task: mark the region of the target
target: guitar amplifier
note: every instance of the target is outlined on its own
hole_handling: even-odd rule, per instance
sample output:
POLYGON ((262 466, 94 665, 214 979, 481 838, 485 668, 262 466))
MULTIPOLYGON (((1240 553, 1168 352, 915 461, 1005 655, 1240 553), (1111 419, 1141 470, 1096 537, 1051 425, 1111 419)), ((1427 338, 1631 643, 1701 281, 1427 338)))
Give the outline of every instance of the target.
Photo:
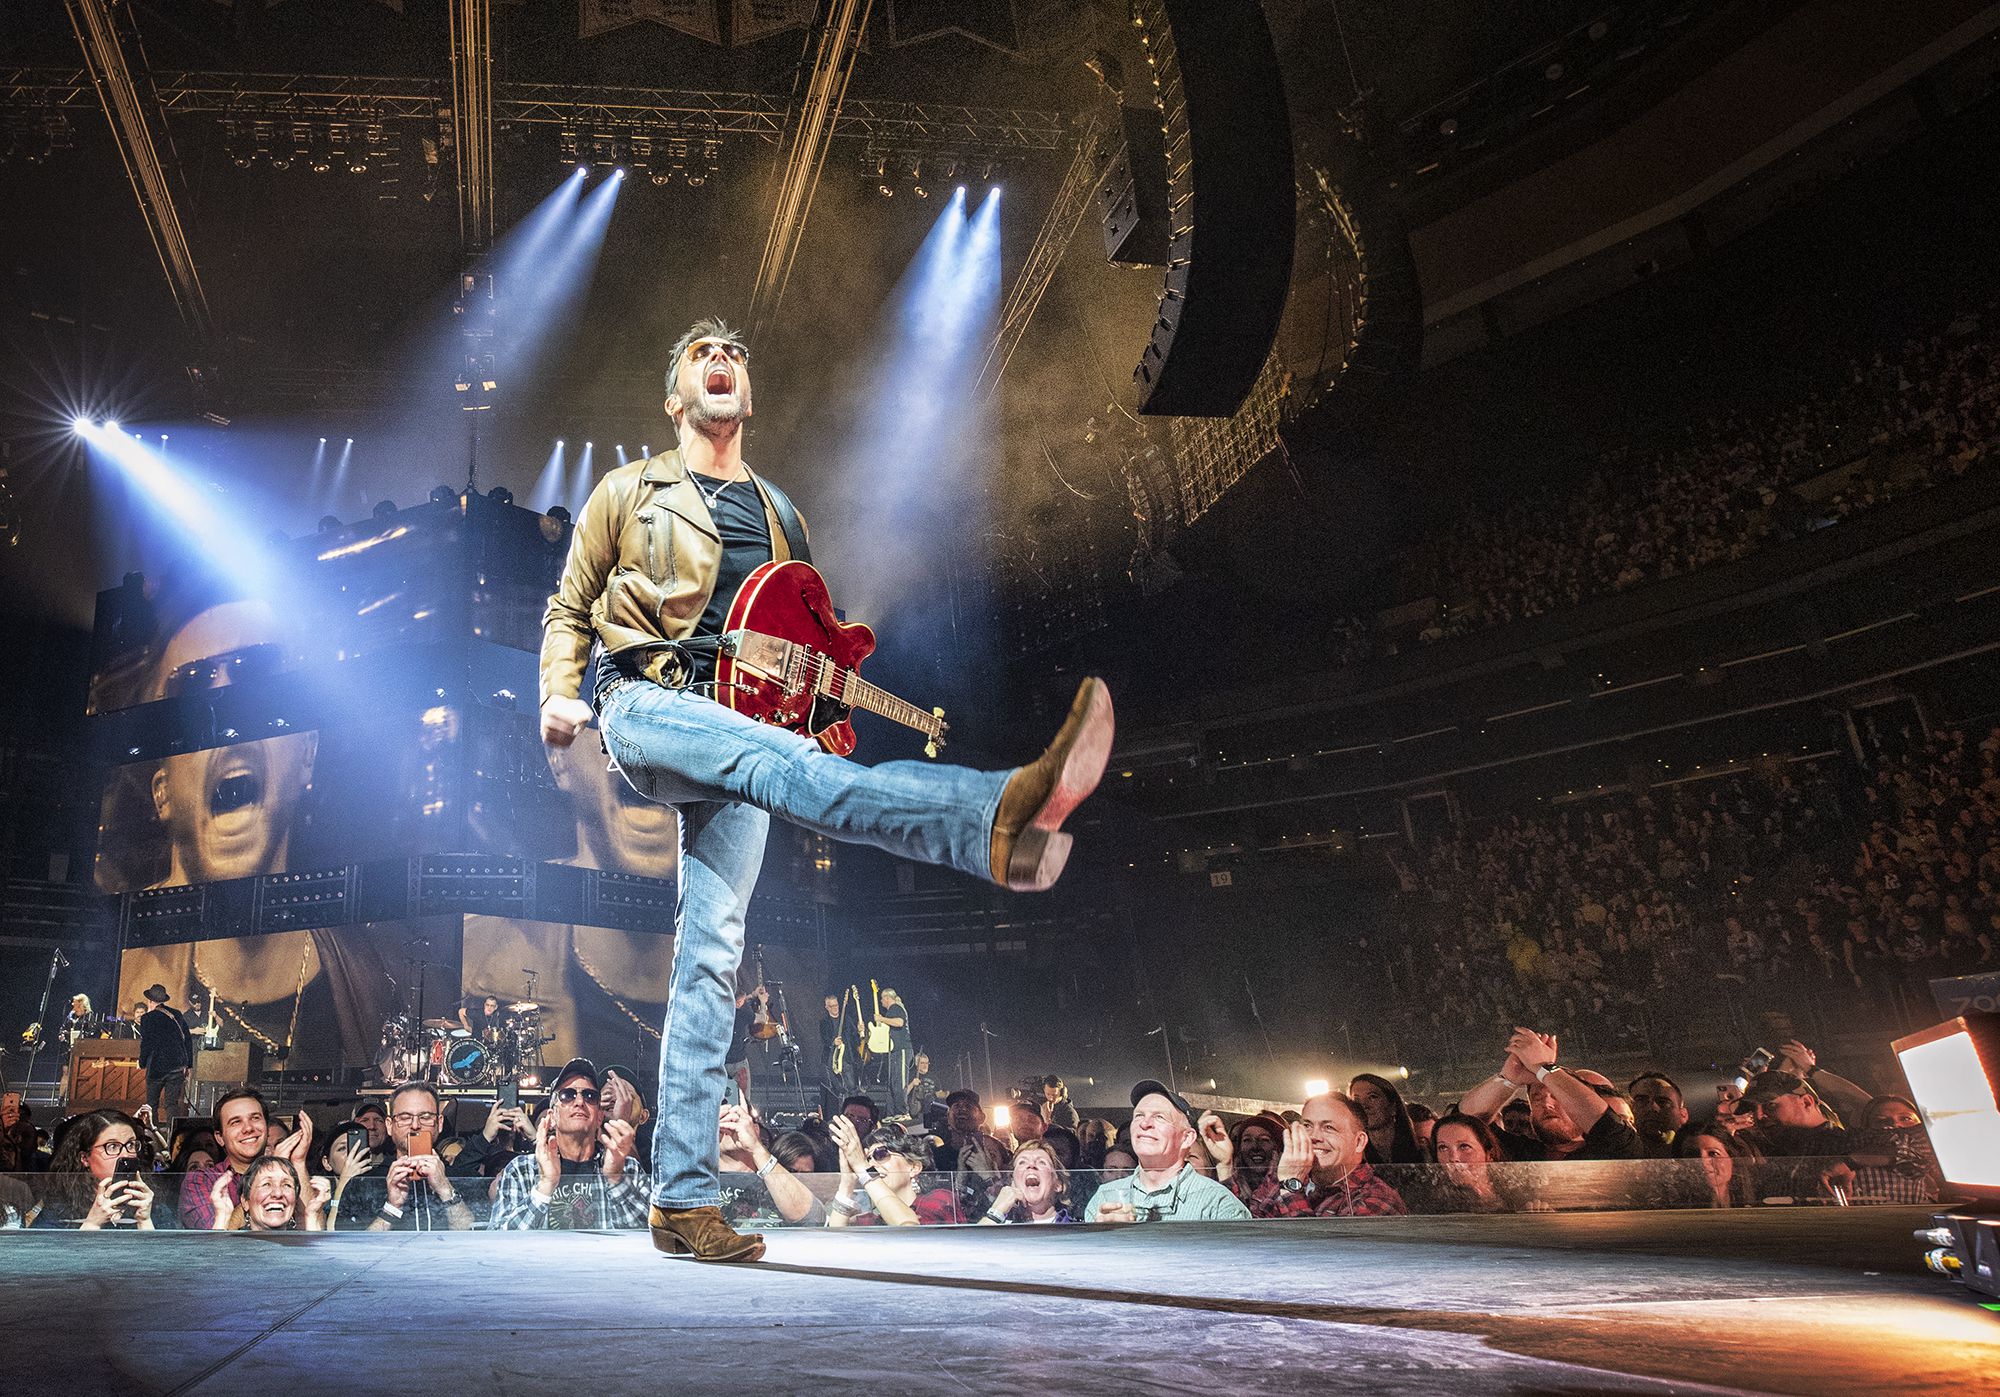
POLYGON ((191 1079, 196 1088, 209 1083, 222 1084, 226 1089, 247 1084, 251 1081, 250 1044, 247 1040, 224 1043, 215 1049, 197 1049, 191 1079))

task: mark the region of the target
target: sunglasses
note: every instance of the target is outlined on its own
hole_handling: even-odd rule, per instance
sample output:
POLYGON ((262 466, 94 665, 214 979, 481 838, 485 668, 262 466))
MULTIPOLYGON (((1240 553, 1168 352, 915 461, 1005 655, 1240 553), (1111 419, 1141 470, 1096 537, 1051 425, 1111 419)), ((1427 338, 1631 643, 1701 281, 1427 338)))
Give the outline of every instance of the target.
POLYGON ((886 1145, 879 1145, 869 1150, 869 1158, 876 1163, 882 1163, 893 1157, 902 1157, 902 1152, 886 1145))
POLYGON ((187 692, 210 689, 244 682, 278 672, 283 666, 285 654, 282 646, 270 643, 247 646, 189 662, 180 666, 169 675, 163 686, 164 697, 173 697, 187 692))
POLYGON ((702 339, 695 341, 689 345, 685 356, 690 363, 698 363, 718 351, 737 364, 746 364, 749 356, 748 350, 742 345, 727 341, 702 339))
POLYGON ((601 1096, 596 1088, 577 1088, 565 1087, 556 1092, 557 1101, 569 1103, 581 1100, 588 1104, 597 1104, 601 1096))

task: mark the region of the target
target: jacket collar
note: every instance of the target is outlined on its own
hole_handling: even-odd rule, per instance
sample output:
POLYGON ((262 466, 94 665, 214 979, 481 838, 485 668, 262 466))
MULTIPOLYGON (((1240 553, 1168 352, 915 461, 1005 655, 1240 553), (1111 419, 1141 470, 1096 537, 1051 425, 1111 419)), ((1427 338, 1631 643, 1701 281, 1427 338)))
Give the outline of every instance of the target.
POLYGON ((719 539, 720 535, 706 498, 694 483, 677 447, 649 458, 641 472, 640 482, 659 487, 659 505, 679 516, 708 536, 719 539))
MULTIPOLYGON (((692 479, 677 447, 653 456, 646 461, 639 478, 641 482, 660 487, 660 505, 681 516, 710 537, 719 539, 720 535, 705 495, 692 479)), ((764 506, 773 537, 774 556, 782 560, 790 556, 782 534, 775 522, 775 514, 762 480, 746 465, 745 474, 753 483, 764 506)))

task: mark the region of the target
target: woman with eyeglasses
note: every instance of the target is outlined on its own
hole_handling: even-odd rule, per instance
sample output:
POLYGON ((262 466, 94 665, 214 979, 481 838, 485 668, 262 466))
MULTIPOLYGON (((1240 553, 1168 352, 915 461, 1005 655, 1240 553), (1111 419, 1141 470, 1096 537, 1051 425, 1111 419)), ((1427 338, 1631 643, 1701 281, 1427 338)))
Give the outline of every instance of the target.
POLYGON ((133 1227, 144 1231, 172 1225, 167 1211, 158 1201, 148 1180, 153 1168, 153 1153, 134 1118, 121 1111, 105 1110, 78 1117, 63 1130, 48 1173, 44 1177, 42 1202, 32 1221, 33 1226, 98 1230, 108 1227, 133 1227))
POLYGON ((834 1116, 828 1126, 839 1148, 841 1165, 838 1192, 828 1207, 828 1226, 837 1228, 858 1225, 909 1226, 965 1222, 952 1189, 942 1187, 919 1193, 919 1181, 929 1163, 929 1145, 924 1137, 905 1135, 891 1126, 872 1130, 863 1142, 845 1116, 834 1116))

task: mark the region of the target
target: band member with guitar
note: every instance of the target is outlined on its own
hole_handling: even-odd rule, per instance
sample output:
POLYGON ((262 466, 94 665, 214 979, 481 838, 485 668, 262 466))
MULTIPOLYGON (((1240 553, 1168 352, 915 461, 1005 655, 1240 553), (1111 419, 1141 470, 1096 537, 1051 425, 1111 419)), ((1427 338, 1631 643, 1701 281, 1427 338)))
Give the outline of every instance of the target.
POLYGON ((821 1090, 823 1115, 830 1116, 838 1112, 840 1102, 854 1091, 855 1084, 847 1031, 846 996, 829 994, 823 1000, 824 1014, 819 1023, 822 1072, 821 1090))
POLYGON ((659 1249, 708 1261, 752 1261, 763 1255, 762 1238, 737 1234, 719 1214, 718 1130, 735 974, 743 958, 745 917, 773 815, 832 838, 865 843, 1022 890, 1046 890, 1062 872, 1072 838, 1060 826, 1100 781, 1114 735, 1111 696, 1101 680, 1086 679, 1054 741, 1033 764, 995 773, 911 760, 866 767, 832 756, 830 744, 738 711, 745 696, 766 698, 773 717, 811 710, 798 722, 816 734, 844 726, 846 698, 942 737, 942 725, 854 676, 855 630, 833 619, 810 561, 809 533, 785 493, 746 465, 742 430, 753 409, 748 346, 724 323, 704 319, 680 337, 667 370, 665 407, 679 438, 675 449, 610 470, 594 489, 575 528, 563 576, 545 611, 539 700, 543 740, 566 748, 593 719, 593 705, 580 696, 594 646, 602 648, 591 691, 605 748, 637 792, 680 811, 684 853, 662 1056, 650 1227, 659 1249), (822 642, 805 631, 777 638, 751 627, 724 634, 752 574, 769 565, 797 564, 783 588, 790 618, 821 624, 822 642), (716 684, 717 658, 731 665, 730 685, 716 684))
POLYGON ((909 1083, 913 1043, 908 1011, 893 988, 875 989, 876 1007, 870 1029, 870 1045, 873 1055, 873 1083, 886 1089, 886 1098, 895 1110, 905 1101, 909 1083))

